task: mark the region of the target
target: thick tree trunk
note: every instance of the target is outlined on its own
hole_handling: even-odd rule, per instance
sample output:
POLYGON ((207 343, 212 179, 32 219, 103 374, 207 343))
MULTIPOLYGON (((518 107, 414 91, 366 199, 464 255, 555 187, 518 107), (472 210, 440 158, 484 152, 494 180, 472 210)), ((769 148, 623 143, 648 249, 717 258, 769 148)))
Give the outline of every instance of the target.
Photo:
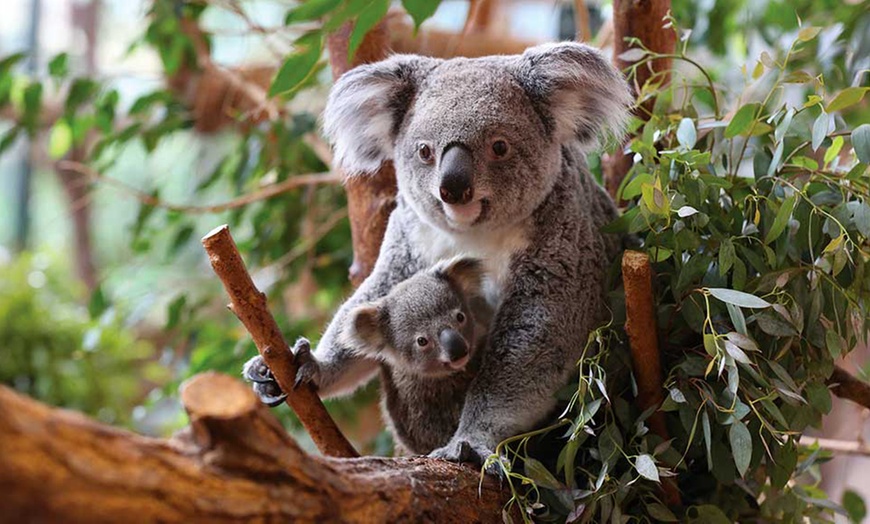
MULTIPOLYGON (((351 228, 354 258, 348 274, 356 287, 369 275, 377 259, 390 214, 395 207, 396 187, 395 171, 392 162, 385 162, 376 173, 348 178, 345 186, 348 200, 348 212, 351 228)), ((353 25, 347 24, 334 33, 329 35, 327 41, 330 63, 334 80, 338 78, 356 65, 378 61, 387 57, 389 53, 389 37, 385 22, 382 21, 367 33, 355 54, 352 62, 348 60, 348 42, 353 25)))
POLYGON ((381 458, 335 459, 312 457, 303 452, 242 382, 228 376, 209 373, 195 377, 183 386, 181 398, 192 422, 189 430, 169 441, 147 438, 99 424, 77 413, 51 408, 0 386, 0 520, 7 522, 212 522, 500 522, 501 508, 508 495, 490 478, 478 487, 479 475, 476 469, 424 458, 388 459, 381 458))
MULTIPOLYGON (((663 19, 671 9, 671 0, 614 0, 613 12, 614 40, 613 62, 619 68, 624 70, 634 64, 619 57, 635 46, 626 41, 627 38, 637 38, 651 51, 663 54, 673 54, 677 36, 672 28, 664 28, 665 23, 663 19)), ((615 197, 619 187, 632 165, 630 156, 617 152, 607 159, 604 164, 605 174, 605 185, 611 195, 615 197)), ((668 85, 671 59, 659 59, 636 69, 633 84, 636 91, 640 90, 654 74, 661 74, 661 86, 668 85)), ((652 99, 645 102, 637 112, 637 116, 646 119, 654 104, 652 99)))

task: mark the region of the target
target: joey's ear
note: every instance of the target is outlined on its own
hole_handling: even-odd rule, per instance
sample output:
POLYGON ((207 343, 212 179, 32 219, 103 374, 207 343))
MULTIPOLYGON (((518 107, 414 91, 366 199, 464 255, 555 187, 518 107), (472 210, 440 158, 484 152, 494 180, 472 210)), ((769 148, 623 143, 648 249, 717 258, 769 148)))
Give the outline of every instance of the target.
POLYGON ((347 338, 346 342, 356 350, 363 354, 367 354, 371 355, 376 354, 385 342, 381 326, 381 314, 376 304, 369 303, 358 307, 351 311, 348 322, 348 329, 346 330, 347 338))
POLYGON ((610 136, 621 140, 634 100, 629 87, 621 73, 597 49, 578 43, 564 42, 555 44, 544 44, 527 49, 519 58, 516 77, 526 91, 549 131, 561 142, 572 137, 579 139, 584 148, 593 148, 599 145, 601 139, 610 136))
POLYGON ((447 279, 460 289, 461 292, 467 297, 481 295, 482 293, 484 270, 482 262, 478 259, 466 257, 456 257, 437 264, 431 269, 437 277, 447 279))
POLYGON ((335 165, 350 175, 376 171, 384 160, 392 158, 395 138, 420 84, 426 76, 442 60, 414 55, 395 55, 383 61, 359 66, 342 75, 331 89, 324 113, 324 132, 334 147, 335 165))

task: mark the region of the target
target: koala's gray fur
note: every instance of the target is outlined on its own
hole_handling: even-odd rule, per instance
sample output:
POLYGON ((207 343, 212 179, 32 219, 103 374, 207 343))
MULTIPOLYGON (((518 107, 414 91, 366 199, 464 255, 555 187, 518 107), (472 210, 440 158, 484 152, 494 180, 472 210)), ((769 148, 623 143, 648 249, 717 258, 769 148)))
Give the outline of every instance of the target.
POLYGON ((458 258, 437 265, 432 269, 418 273, 395 287, 388 295, 376 301, 359 306, 351 312, 348 327, 344 334, 347 344, 355 348, 361 355, 379 361, 382 393, 382 411, 398 448, 412 454, 426 454, 447 443, 457 428, 468 388, 478 369, 480 352, 476 349, 485 342, 492 311, 482 299, 482 266, 478 260, 458 258), (447 332, 457 337, 462 353, 456 356, 442 342, 447 332))
POLYGON ((355 69, 342 76, 333 88, 325 112, 325 131, 335 146, 336 165, 353 174, 375 170, 384 160, 394 160, 398 184, 397 207, 391 216, 375 270, 337 312, 313 355, 299 350, 300 379, 314 382, 324 397, 350 391, 374 375, 378 367, 343 342, 351 309, 384 296, 397 284, 434 263, 461 254, 482 258, 490 278, 488 292, 493 304, 498 304, 487 345, 481 350, 479 372, 469 386, 457 431, 446 445, 431 455, 454 460, 471 455, 480 461, 490 454, 500 440, 537 426, 555 407, 554 393, 572 376, 590 330, 606 316, 603 285, 606 269, 619 250, 620 239, 605 237, 598 229, 617 215, 613 202, 588 173, 583 152, 596 146, 602 134, 620 135, 631 103, 630 90, 622 77, 598 51, 580 44, 564 43, 533 47, 521 55, 442 60, 403 54, 355 69), (472 153, 474 200, 463 206, 448 206, 439 199, 441 156, 456 143, 472 153), (510 145, 508 154, 494 156, 498 139, 510 145), (430 162, 421 161, 423 143, 435 154, 430 162))

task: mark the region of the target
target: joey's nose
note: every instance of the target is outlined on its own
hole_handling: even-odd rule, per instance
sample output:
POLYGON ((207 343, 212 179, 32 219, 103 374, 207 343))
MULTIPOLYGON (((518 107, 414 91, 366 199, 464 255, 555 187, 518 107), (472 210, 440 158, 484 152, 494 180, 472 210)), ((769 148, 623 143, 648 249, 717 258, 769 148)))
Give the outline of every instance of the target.
POLYGON ((441 158, 440 171, 441 178, 439 190, 441 200, 445 203, 452 205, 470 203, 473 197, 473 158, 469 149, 460 144, 451 144, 447 148, 441 158))
POLYGON ((443 351, 451 363, 460 362, 468 356, 468 347, 467 343, 460 333, 453 329, 444 329, 439 336, 439 341, 443 351))

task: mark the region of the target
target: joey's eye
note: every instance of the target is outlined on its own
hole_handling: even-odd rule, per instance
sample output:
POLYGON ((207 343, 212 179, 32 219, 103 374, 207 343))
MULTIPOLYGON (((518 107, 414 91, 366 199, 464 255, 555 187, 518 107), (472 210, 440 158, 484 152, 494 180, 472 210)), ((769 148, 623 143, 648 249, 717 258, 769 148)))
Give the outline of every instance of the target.
POLYGON ((431 164, 434 160, 434 156, 431 148, 428 144, 424 143, 420 143, 417 148, 417 153, 419 158, 423 163, 427 164, 431 164))
POLYGON ((428 345, 430 341, 426 338, 421 336, 416 339, 416 342, 419 347, 424 347, 428 345))
POLYGON ((466 318, 465 314, 461 311, 456 314, 456 320, 461 324, 465 322, 466 318))
POLYGON ((492 143, 492 152, 495 158, 502 158, 506 156, 509 151, 509 147, 506 141, 502 140, 497 140, 492 143))

